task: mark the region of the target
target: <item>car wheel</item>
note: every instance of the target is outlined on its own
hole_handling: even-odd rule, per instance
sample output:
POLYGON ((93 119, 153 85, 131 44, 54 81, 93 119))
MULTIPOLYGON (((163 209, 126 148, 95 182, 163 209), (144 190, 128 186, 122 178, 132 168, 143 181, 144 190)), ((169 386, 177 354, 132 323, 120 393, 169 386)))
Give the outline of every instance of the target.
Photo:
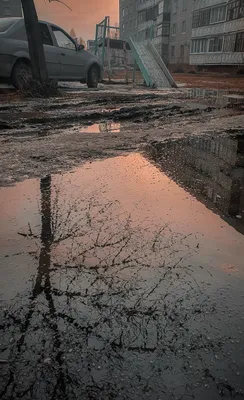
POLYGON ((32 73, 30 65, 26 62, 22 61, 18 61, 15 65, 12 72, 12 83, 15 88, 21 90, 25 90, 30 88, 31 84, 32 77, 32 73))
POLYGON ((99 69, 98 67, 94 65, 93 67, 92 65, 88 72, 87 81, 87 86, 90 88, 96 88, 98 87, 99 79, 100 74, 99 69))

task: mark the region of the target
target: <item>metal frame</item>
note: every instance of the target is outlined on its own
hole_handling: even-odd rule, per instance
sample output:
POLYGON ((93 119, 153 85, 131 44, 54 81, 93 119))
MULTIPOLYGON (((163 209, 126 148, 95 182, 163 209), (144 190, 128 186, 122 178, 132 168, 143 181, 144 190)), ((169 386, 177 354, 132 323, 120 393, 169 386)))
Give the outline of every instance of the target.
MULTIPOLYGON (((98 51, 99 47, 102 47, 102 51, 101 58, 102 64, 104 67, 105 59, 105 55, 107 51, 108 73, 108 77, 110 82, 111 80, 112 75, 111 58, 111 54, 110 41, 111 37, 110 32, 111 29, 115 29, 116 31, 120 31, 120 28, 118 26, 114 26, 110 25, 110 17, 106 15, 105 19, 100 22, 101 23, 96 24, 95 39, 94 47, 95 55, 98 55, 98 51)), ((123 46, 123 50, 125 61, 124 65, 125 65, 126 76, 125 77, 126 83, 128 83, 128 71, 127 52, 126 43, 124 43, 123 46)))
POLYGON ((110 18, 109 16, 106 16, 105 19, 98 24, 96 24, 95 43, 95 55, 97 55, 98 51, 98 47, 101 41, 102 43, 102 62, 104 66, 105 52, 105 43, 107 34, 107 30, 109 34, 112 27, 109 26, 110 18), (102 34, 100 37, 99 34, 99 28, 102 28, 102 34))

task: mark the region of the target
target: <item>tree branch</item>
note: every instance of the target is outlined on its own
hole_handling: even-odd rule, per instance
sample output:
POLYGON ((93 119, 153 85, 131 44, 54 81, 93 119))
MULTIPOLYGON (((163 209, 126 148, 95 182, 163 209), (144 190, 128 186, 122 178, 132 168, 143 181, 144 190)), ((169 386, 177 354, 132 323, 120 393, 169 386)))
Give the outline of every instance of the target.
POLYGON ((49 0, 49 4, 50 3, 53 1, 59 2, 60 3, 67 7, 71 12, 72 10, 67 4, 60 0, 49 0))

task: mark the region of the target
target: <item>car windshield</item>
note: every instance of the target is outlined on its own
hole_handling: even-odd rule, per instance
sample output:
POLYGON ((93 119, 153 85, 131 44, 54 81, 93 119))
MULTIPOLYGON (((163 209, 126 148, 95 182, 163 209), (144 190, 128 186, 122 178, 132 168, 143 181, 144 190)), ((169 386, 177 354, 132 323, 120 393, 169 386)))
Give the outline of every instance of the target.
POLYGON ((8 30, 17 20, 16 19, 6 18, 7 19, 3 18, 0 18, 0 32, 4 32, 8 30))

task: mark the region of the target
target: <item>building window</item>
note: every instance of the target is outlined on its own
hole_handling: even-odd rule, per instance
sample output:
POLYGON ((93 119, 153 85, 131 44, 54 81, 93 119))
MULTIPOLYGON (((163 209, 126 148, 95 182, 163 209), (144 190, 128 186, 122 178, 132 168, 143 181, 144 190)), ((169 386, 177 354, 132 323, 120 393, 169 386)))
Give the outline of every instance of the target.
POLYGON ((164 10, 164 2, 163 1, 159 3, 159 15, 163 14, 164 10))
POLYGON ((234 52, 235 48, 236 38, 236 34, 231 34, 226 36, 225 35, 224 42, 223 51, 226 52, 234 52))
POLYGON ((192 40, 191 45, 191 53, 206 53, 207 51, 208 39, 195 39, 197 40, 192 40))
POLYGON ((163 32, 163 28, 161 23, 160 25, 157 26, 156 35, 157 37, 161 37, 163 32))
POLYGON ((235 47, 234 51, 237 52, 244 52, 244 32, 239 32, 238 34, 237 32, 236 39, 235 47))
POLYGON ((157 5, 153 7, 148 8, 150 9, 143 10, 138 13, 138 23, 142 23, 147 21, 151 21, 156 19, 158 17, 159 9, 158 5, 157 5))
POLYGON ((209 52, 221 52, 223 49, 223 37, 221 36, 219 37, 215 37, 210 39, 209 42, 209 52))
POLYGON ((182 0, 182 9, 183 11, 187 9, 187 0, 182 0))
POLYGON ((171 46, 171 57, 174 58, 175 56, 175 46, 171 46))
POLYGON ((186 21, 182 21, 182 31, 181 29, 182 33, 184 33, 186 32, 186 21))
POLYGON ((176 35, 177 27, 176 23, 175 25, 174 23, 172 26, 172 36, 175 35, 176 35))
POLYGON ((162 36, 169 36, 170 34, 170 27, 167 23, 167 25, 164 24, 162 27, 162 36))
POLYGON ((220 7, 216 7, 212 9, 211 10, 210 19, 210 23, 212 24, 214 23, 221 22, 225 21, 226 17, 226 6, 222 6, 220 7))
POLYGON ((227 21, 233 20, 244 17, 244 0, 236 0, 229 3, 228 2, 227 9, 227 21))
POLYGON ((180 47, 180 55, 183 59, 184 58, 185 52, 185 47, 186 46, 182 45, 180 47))
POLYGON ((206 9, 208 10, 195 11, 193 14, 193 28, 201 27, 202 26, 206 26, 210 24, 210 9, 206 9))
POLYGON ((11 16, 11 12, 10 7, 5 7, 4 10, 4 15, 7 16, 11 16))
POLYGON ((215 23, 222 22, 226 20, 226 6, 219 6, 221 7, 216 7, 209 9, 195 11, 193 14, 193 28, 195 28, 209 25, 215 23))
POLYGON ((178 5, 178 0, 173 0, 173 13, 177 13, 178 5))

